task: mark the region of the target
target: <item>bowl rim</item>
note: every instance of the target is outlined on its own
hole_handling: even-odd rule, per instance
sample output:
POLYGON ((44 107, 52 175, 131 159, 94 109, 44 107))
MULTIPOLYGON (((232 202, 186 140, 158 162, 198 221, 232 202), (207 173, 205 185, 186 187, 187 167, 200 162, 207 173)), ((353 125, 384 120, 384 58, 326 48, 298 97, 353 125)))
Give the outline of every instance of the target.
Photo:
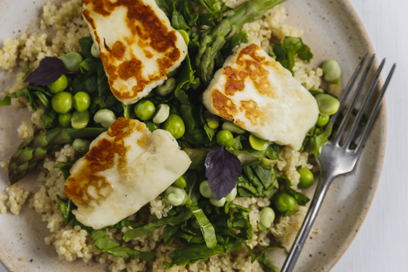
MULTIPOLYGON (((379 151, 379 166, 377 175, 373 179, 373 184, 370 196, 368 197, 364 211, 361 215, 357 221, 355 225, 356 230, 344 243, 340 253, 334 258, 331 265, 323 271, 329 272, 338 262, 350 246, 353 241, 358 233, 358 231, 361 227, 367 215, 375 196, 381 176, 384 161, 386 145, 387 129, 387 119, 386 100, 384 97, 382 104, 381 109, 378 114, 376 122, 381 122, 384 128, 382 132, 382 147, 379 151)), ((349 18, 353 20, 360 33, 363 40, 367 45, 371 54, 375 52, 373 45, 365 28, 361 20, 349 0, 336 0, 339 2, 344 4, 346 12, 350 15, 349 18)), ((0 264, 7 270, 12 272, 11 267, 6 264, 0 256, 0 264)), ((381 88, 383 84, 382 78, 380 77, 378 85, 381 88)), ((378 67, 378 63, 376 59, 373 67, 378 67)))
MULTIPOLYGON (((384 127, 382 134, 382 147, 379 151, 379 167, 377 175, 372 179, 374 180, 372 188, 371 193, 367 200, 366 206, 363 213, 361 215, 355 225, 356 231, 353 231, 352 236, 347 239, 344 243, 344 247, 342 248, 340 253, 335 257, 333 263, 324 271, 328 272, 333 269, 333 268, 338 262, 350 246, 356 236, 364 221, 367 215, 375 196, 381 176, 384 161, 386 145, 387 129, 387 119, 386 100, 384 97, 376 122, 381 122, 384 127)), ((351 15, 349 17, 353 20, 360 33, 364 41, 367 45, 369 49, 369 53, 374 53, 375 51, 372 43, 367 31, 364 26, 360 18, 352 5, 349 0, 339 0, 338 1, 344 3, 346 11, 351 15)), ((383 82, 381 76, 378 83, 378 87, 381 88, 383 87, 383 82)), ((378 68, 378 63, 375 59, 374 67, 378 68)))

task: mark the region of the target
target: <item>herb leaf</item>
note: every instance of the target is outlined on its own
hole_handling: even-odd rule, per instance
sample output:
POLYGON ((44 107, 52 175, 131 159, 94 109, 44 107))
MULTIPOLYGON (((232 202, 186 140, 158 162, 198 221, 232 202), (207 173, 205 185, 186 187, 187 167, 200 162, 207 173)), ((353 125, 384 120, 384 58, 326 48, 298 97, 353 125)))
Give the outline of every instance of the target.
POLYGON ((56 57, 45 57, 40 63, 39 67, 27 76, 24 82, 34 83, 35 85, 44 86, 52 83, 59 79, 62 75, 68 73, 72 73, 66 69, 64 65, 62 60, 56 57))
POLYGON ((294 75, 293 67, 295 66, 295 56, 297 55, 299 59, 310 62, 313 57, 313 55, 309 47, 303 43, 302 39, 298 37, 285 37, 284 43, 280 44, 273 44, 273 52, 276 57, 276 61, 280 62, 282 66, 287 69, 294 75))
POLYGON ((169 225, 173 226, 181 224, 183 222, 188 220, 192 215, 191 211, 189 209, 185 208, 177 215, 170 218, 165 218, 154 221, 143 226, 138 227, 127 231, 123 237, 123 241, 127 242, 133 239, 141 236, 148 233, 152 232, 157 229, 165 225, 169 225))
POLYGON ((308 146, 310 150, 311 153, 317 158, 317 157, 320 152, 321 148, 328 140, 328 139, 330 136, 331 135, 333 126, 331 126, 331 127, 322 133, 322 134, 311 137, 310 142, 309 140, 308 146))
POLYGON ((58 195, 57 194, 57 198, 60 203, 60 209, 61 213, 65 220, 64 223, 65 225, 69 225, 73 227, 78 226, 80 226, 82 230, 83 229, 91 233, 93 229, 84 225, 78 221, 72 212, 72 210, 76 209, 75 205, 72 201, 68 199, 65 201, 58 195))
POLYGON ((217 243, 214 226, 210 222, 205 214, 202 209, 200 209, 197 205, 190 203, 186 205, 190 210, 195 217, 200 227, 200 229, 204 237, 204 239, 208 248, 214 248, 217 244, 217 243))
POLYGON ((207 179, 208 177, 210 187, 216 199, 219 200, 224 197, 228 195, 235 186, 238 179, 241 175, 241 164, 238 158, 234 155, 230 153, 226 150, 225 146, 221 146, 220 148, 210 151, 207 156, 205 161, 206 173, 207 179))
POLYGON ((58 114, 52 109, 47 109, 44 112, 43 116, 42 114, 42 122, 43 122, 46 129, 50 129, 54 127, 53 125, 54 121, 58 116, 58 114))
POLYGON ((170 268, 175 265, 184 266, 189 264, 193 264, 198 261, 204 260, 208 260, 211 256, 223 253, 233 252, 237 249, 245 245, 245 240, 237 240, 236 242, 232 242, 222 245, 218 245, 212 249, 208 248, 205 244, 194 244, 181 247, 172 252, 169 256, 172 261, 171 263, 165 262, 166 267, 170 268))
POLYGON ((242 197, 253 196, 260 196, 270 198, 277 192, 278 186, 277 176, 274 168, 270 166, 252 165, 247 166, 243 167, 243 175, 239 178, 237 183, 238 195, 242 197))
POLYGON ((280 269, 272 263, 272 261, 267 257, 267 253, 273 250, 278 249, 284 249, 284 247, 278 246, 273 246, 275 247, 270 247, 265 249, 258 254, 255 258, 252 258, 252 252, 251 250, 251 255, 252 263, 256 261, 256 260, 263 264, 263 265, 267 267, 273 272, 280 272, 280 269))
POLYGON ((100 230, 93 230, 91 234, 94 244, 98 249, 102 251, 110 254, 114 256, 124 258, 126 259, 131 257, 132 258, 139 256, 145 261, 148 262, 155 256, 155 252, 144 252, 136 250, 131 248, 125 247, 121 247, 119 244, 108 238, 105 228, 100 230))
POLYGON ((22 70, 23 74, 24 72, 23 79, 25 79, 30 71, 30 69, 28 65, 26 64, 28 63, 25 63, 23 68, 22 70))
POLYGON ((79 44, 81 51, 81 52, 86 58, 90 58, 93 57, 91 53, 91 49, 94 42, 92 38, 93 37, 87 36, 89 37, 84 37, 80 39, 79 40, 79 44))
POLYGON ((2 100, 0 102, 0 107, 3 106, 7 106, 11 105, 11 97, 9 95, 5 95, 7 96, 4 96, 2 100))

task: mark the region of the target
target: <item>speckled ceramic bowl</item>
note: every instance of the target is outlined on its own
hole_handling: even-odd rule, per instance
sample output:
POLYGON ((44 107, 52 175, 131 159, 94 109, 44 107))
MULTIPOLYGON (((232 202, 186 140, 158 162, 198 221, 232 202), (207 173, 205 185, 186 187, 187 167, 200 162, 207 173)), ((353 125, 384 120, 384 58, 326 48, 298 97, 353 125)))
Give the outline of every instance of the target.
MULTIPOLYGON (((355 170, 352 174, 337 179, 331 187, 315 225, 315 229, 321 229, 320 234, 312 233, 299 260, 296 271, 304 272, 319 271, 329 271, 345 251, 358 232, 373 198, 380 174, 384 152, 386 130, 385 107, 383 107, 379 115, 363 154, 355 170)), ((343 71, 343 85, 350 77, 360 58, 368 51, 373 51, 369 38, 355 13, 347 0, 290 0, 285 4, 289 17, 285 23, 304 29, 304 40, 316 55, 312 64, 317 65, 328 59, 338 59, 343 71)), ((8 214, 0 216, 0 260, 9 271, 40 271, 44 272, 49 271, 104 271, 102 266, 95 264, 85 264, 81 261, 69 263, 59 260, 53 247, 45 245, 43 238, 49 234, 45 223, 41 222, 41 217, 26 205, 18 217, 8 214), (18 258, 26 258, 19 262, 18 258)), ((39 22, 42 6, 47 0, 0 0, 0 41, 7 37, 15 37, 20 33, 26 31, 34 31, 39 22)), ((13 111, 9 108, 0 108, 0 161, 9 159, 19 144, 16 130, 22 119, 27 120, 30 116, 26 110, 13 111)), ((34 176, 28 176, 19 184, 34 192, 38 189, 34 176)), ((2 89, 15 80, 13 73, 0 75, 2 89)), ((7 174, 5 170, 0 170, 0 190, 7 186, 7 174)), ((283 253, 276 251, 272 257, 279 266, 283 263, 285 257, 283 253)), ((313 194, 313 187, 308 193, 313 194)))

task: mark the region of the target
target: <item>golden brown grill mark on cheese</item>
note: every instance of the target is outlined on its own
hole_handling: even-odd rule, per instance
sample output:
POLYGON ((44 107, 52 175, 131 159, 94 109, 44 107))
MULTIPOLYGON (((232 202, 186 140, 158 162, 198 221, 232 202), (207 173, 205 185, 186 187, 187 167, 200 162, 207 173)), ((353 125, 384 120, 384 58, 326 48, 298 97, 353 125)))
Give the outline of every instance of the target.
POLYGON ((245 87, 245 82, 244 82, 247 75, 246 73, 238 71, 228 66, 224 68, 224 74, 227 78, 227 80, 225 88, 225 93, 230 96, 235 95, 233 94, 237 91, 243 91, 245 87))
POLYGON ((273 97, 275 93, 272 88, 271 84, 269 82, 268 77, 269 73, 263 66, 271 63, 264 58, 266 57, 258 56, 256 53, 257 50, 263 50, 258 46, 253 44, 241 50, 238 56, 236 63, 238 67, 235 69, 229 66, 224 68, 223 72, 226 77, 227 81, 225 87, 225 93, 230 96, 232 96, 238 91, 243 91, 245 88, 245 80, 249 77, 252 81, 256 89, 261 95, 265 95, 273 97))
MULTIPOLYGON (((123 7, 127 8, 127 14, 126 23, 133 35, 139 38, 138 46, 143 47, 149 46, 159 53, 166 52, 165 56, 157 60, 159 67, 159 72, 148 76, 147 78, 142 75, 141 71, 135 73, 135 69, 141 69, 140 61, 135 55, 125 63, 122 64, 118 71, 109 66, 109 63, 115 63, 114 58, 119 59, 117 53, 114 49, 107 53, 101 51, 101 59, 104 64, 106 72, 109 78, 109 82, 112 92, 118 99, 123 100, 136 97, 138 93, 143 91, 146 86, 152 82, 165 78, 173 64, 181 58, 181 52, 175 45, 177 38, 175 30, 170 31, 167 27, 160 19, 152 8, 139 0, 118 0, 114 3, 109 0, 82 0, 85 5, 92 5, 92 10, 97 13, 105 17, 110 16, 113 11, 119 7, 123 7), (119 79, 127 80, 132 76, 136 79, 137 85, 130 90, 125 87, 116 90, 113 86, 114 82, 119 79), (130 69, 133 73, 124 71, 130 69)), ((94 20, 92 19, 88 10, 83 11, 84 16, 94 29, 96 28, 94 20)), ((137 42, 134 36, 127 39, 128 47, 137 42)), ((145 53, 146 57, 150 59, 154 56, 152 52, 145 53)), ((96 41, 100 43, 100 37, 98 37, 98 33, 94 31, 96 41)))
POLYGON ((154 55, 149 51, 147 50, 143 50, 144 54, 146 57, 146 58, 150 59, 153 58, 154 55))
MULTIPOLYGON (((264 67, 268 66, 278 70, 278 66, 263 56, 258 56, 257 51, 263 49, 253 43, 240 51, 236 59, 235 65, 233 67, 229 66, 224 67, 222 71, 226 80, 224 94, 215 88, 212 92, 213 106, 218 111, 220 116, 226 119, 233 121, 234 117, 238 113, 237 108, 244 113, 246 117, 253 125, 262 124, 264 123, 262 112, 256 102, 252 100, 246 101, 241 101, 241 105, 235 105, 229 96, 233 97, 236 92, 240 92, 245 90, 248 78, 251 81, 257 92, 261 95, 273 98, 276 92, 268 79, 269 71, 264 67)), ((235 119, 235 123, 244 128, 245 126, 244 122, 235 119)))
POLYGON ((244 128, 246 127, 244 122, 239 119, 235 120, 235 123, 242 128, 246 129, 244 128))
POLYGON ((213 93, 213 104, 214 108, 218 110, 220 116, 225 119, 232 121, 233 121, 235 115, 238 113, 236 105, 232 102, 233 101, 223 94, 218 90, 214 90, 213 93))
POLYGON ((125 55, 126 49, 125 45, 120 41, 116 41, 113 46, 112 49, 112 55, 119 60, 121 60, 123 59, 125 55))
MULTIPOLYGON (((129 148, 125 146, 124 140, 136 130, 142 131, 146 128, 143 123, 129 119, 123 118, 119 118, 112 125, 106 134, 113 139, 104 138, 98 141, 96 146, 92 147, 83 159, 85 160, 85 165, 82 165, 81 170, 68 178, 65 183, 64 194, 78 205, 87 205, 90 200, 95 200, 95 197, 89 192, 89 188, 93 187, 94 191, 98 197, 96 201, 106 198, 113 189, 103 176, 97 174, 114 167, 116 158, 119 173, 125 171, 127 164, 126 154, 129 148)), ((140 147, 147 148, 150 143, 149 137, 144 133, 137 143, 140 147)))
POLYGON ((119 69, 118 74, 119 72, 119 77, 125 80, 127 80, 135 75, 140 76, 141 76, 141 70, 143 67, 143 66, 142 62, 135 57, 131 59, 133 60, 123 62, 123 63, 119 65, 119 69))
POLYGON ((252 100, 247 100, 249 101, 241 101, 240 111, 242 112, 245 111, 245 117, 250 121, 252 125, 264 125, 264 116, 258 106, 256 102, 252 100))

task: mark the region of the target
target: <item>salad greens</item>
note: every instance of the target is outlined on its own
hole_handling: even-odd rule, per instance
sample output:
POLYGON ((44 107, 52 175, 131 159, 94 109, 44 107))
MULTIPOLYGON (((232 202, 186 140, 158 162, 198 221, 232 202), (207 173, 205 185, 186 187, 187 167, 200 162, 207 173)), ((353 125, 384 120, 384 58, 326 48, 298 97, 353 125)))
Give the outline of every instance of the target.
POLYGON ((144 261, 148 262, 155 257, 155 252, 144 252, 140 251, 130 248, 126 247, 122 247, 117 243, 112 240, 107 236, 106 229, 102 229, 100 230, 94 230, 91 232, 91 236, 94 242, 95 247, 102 251, 113 255, 114 256, 125 258, 134 258, 140 256, 144 261))
MULTIPOLYGON (((48 151, 77 139, 91 140, 108 129, 92 118, 101 110, 108 111, 113 119, 117 117, 135 118, 146 123, 151 130, 159 128, 166 129, 166 122, 150 122, 155 110, 164 106, 169 109, 168 116, 178 116, 186 130, 180 131, 176 138, 180 146, 189 156, 192 161, 189 169, 183 176, 186 181, 186 201, 171 210, 166 217, 142 225, 129 219, 125 219, 107 228, 117 228, 130 227, 123 237, 124 243, 163 227, 163 243, 170 245, 176 242, 182 245, 169 255, 171 262, 164 263, 167 268, 177 265, 192 264, 200 260, 206 260, 215 254, 230 253, 250 242, 254 232, 250 222, 250 209, 232 203, 230 198, 224 205, 225 199, 234 189, 238 192, 238 197, 264 197, 272 200, 278 193, 284 192, 296 201, 298 205, 306 205, 310 198, 292 188, 290 179, 279 175, 274 167, 275 163, 282 160, 279 145, 265 141, 265 148, 256 151, 251 145, 249 133, 239 128, 228 130, 233 124, 207 113, 202 103, 202 95, 213 76, 214 70, 222 66, 226 58, 231 55, 236 46, 249 41, 247 33, 240 30, 243 24, 260 17, 268 10, 286 0, 250 0, 234 9, 229 9, 222 0, 155 0, 169 18, 173 27, 182 32, 188 45, 188 55, 177 70, 170 73, 165 89, 156 89, 140 102, 150 105, 152 110, 148 115, 134 110, 135 105, 123 105, 111 93, 102 61, 92 52, 93 41, 91 36, 79 39, 80 53, 72 52, 59 58, 48 57, 42 60, 39 67, 31 73, 27 64, 23 69, 25 81, 30 83, 27 87, 6 96, 0 102, 0 106, 10 105, 12 98, 25 97, 33 110, 44 109, 42 118, 46 131, 24 141, 10 160, 9 175, 11 183, 19 181, 29 170, 34 169, 39 161, 45 157, 48 151), (62 76, 66 77, 66 88, 62 91, 71 96, 83 91, 90 100, 89 108, 85 109, 90 116, 87 127, 82 129, 70 129, 72 113, 58 114, 53 105, 53 99, 61 90, 47 86, 59 80, 62 76), (213 201, 200 193, 200 184, 207 181, 216 200, 223 200, 222 205, 215 205, 213 201), (229 137, 223 141, 219 140, 221 130, 227 130, 229 137), (69 67, 63 62, 73 55, 69 67)), ((77 208, 71 200, 65 200, 57 196, 65 225, 78 226, 90 233, 96 247, 102 251, 122 258, 139 257, 148 262, 155 256, 155 252, 143 252, 123 246, 108 237, 106 228, 95 230, 79 223, 71 211, 77 208)), ((283 42, 275 44, 269 54, 294 74, 295 57, 308 62, 314 57, 310 49, 300 38, 286 37, 283 42)), ((316 156, 331 134, 332 129, 316 125, 306 136, 302 149, 306 148, 316 156)), ((280 271, 267 257, 267 252, 280 247, 270 247, 254 256, 250 247, 252 261, 258 261, 273 271, 280 271)), ((69 172, 75 161, 56 164, 55 168, 60 168, 66 180, 69 176, 69 172)), ((322 91, 310 91, 314 95, 319 95, 322 91)))
POLYGON ((166 225, 175 226, 180 224, 186 221, 191 218, 192 214, 190 210, 186 208, 184 208, 177 214, 172 217, 160 219, 147 224, 147 225, 137 227, 127 231, 122 239, 126 242, 146 234, 150 233, 159 228, 166 225))
POLYGON ((277 192, 278 188, 278 182, 276 172, 274 168, 270 166, 263 166, 257 165, 253 166, 249 165, 243 167, 243 175, 238 179, 237 184, 238 194, 240 197, 259 196, 263 197, 270 198, 277 192))
MULTIPOLYGON (((127 258, 134 258, 140 256, 144 260, 148 262, 155 256, 155 252, 144 252, 140 251, 130 248, 126 247, 122 247, 117 243, 109 238, 108 238, 107 234, 106 229, 95 230, 89 227, 85 226, 78 221, 76 219, 72 212, 76 207, 74 203, 70 200, 64 200, 57 194, 57 198, 60 203, 60 207, 61 215, 65 218, 64 224, 67 225, 74 226, 72 227, 78 226, 90 233, 96 247, 100 250, 118 257, 127 258)), ((130 226, 135 228, 140 226, 134 222, 127 219, 123 219, 123 220, 114 225, 113 225, 108 228, 121 228, 130 226)))
POLYGON ((301 38, 290 37, 286 37, 282 44, 277 43, 273 45, 273 51, 270 52, 270 55, 275 58, 276 61, 280 62, 282 66, 288 69, 294 75, 293 67, 295 66, 295 55, 300 59, 305 61, 310 62, 313 56, 309 47, 303 43, 301 38))
POLYGON ((278 249, 284 249, 284 248, 279 246, 275 246, 273 247, 269 247, 260 252, 255 258, 252 255, 252 250, 250 250, 251 254, 252 262, 256 261, 256 260, 258 261, 267 267, 273 272, 279 272, 280 270, 279 268, 275 266, 272 262, 267 256, 268 253, 273 250, 278 249))

